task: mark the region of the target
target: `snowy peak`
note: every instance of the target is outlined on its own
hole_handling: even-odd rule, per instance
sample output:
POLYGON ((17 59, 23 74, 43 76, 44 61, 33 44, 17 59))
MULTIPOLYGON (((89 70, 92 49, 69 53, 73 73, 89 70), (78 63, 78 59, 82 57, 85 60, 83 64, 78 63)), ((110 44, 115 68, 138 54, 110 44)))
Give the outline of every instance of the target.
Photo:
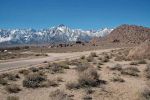
POLYGON ((19 44, 40 43, 49 43, 66 42, 70 42, 80 40, 85 41, 89 41, 94 37, 101 37, 106 35, 110 33, 113 29, 110 29, 106 28, 95 31, 96 30, 85 30, 87 31, 80 29, 72 29, 68 27, 63 24, 58 25, 58 26, 46 29, 39 30, 29 29, 16 29, 8 30, 0 29, 0 43, 4 43, 3 42, 11 44, 19 44))

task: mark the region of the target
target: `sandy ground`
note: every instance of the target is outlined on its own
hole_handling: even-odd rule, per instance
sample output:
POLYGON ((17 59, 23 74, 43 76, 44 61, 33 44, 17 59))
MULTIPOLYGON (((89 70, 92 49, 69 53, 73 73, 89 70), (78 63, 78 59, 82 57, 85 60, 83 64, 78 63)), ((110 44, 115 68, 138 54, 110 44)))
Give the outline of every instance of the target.
MULTIPOLYGON (((94 90, 94 93, 88 95, 88 96, 92 97, 92 100, 141 100, 139 96, 139 94, 146 86, 146 79, 144 75, 144 70, 146 66, 146 64, 134 65, 131 66, 137 67, 140 71, 139 73, 139 77, 131 76, 127 75, 123 75, 118 71, 111 70, 107 67, 110 67, 116 64, 121 64, 123 68, 130 66, 129 63, 132 61, 114 61, 114 59, 110 59, 110 61, 101 66, 101 69, 96 71, 99 73, 101 79, 106 81, 107 83, 102 85, 99 87, 93 87, 92 90, 94 90), (122 83, 120 82, 114 82, 110 80, 115 76, 118 75, 126 81, 122 83)), ((19 97, 20 99, 18 100, 51 100, 50 96, 49 96, 52 91, 59 89, 63 91, 68 94, 73 95, 73 99, 76 100, 85 100, 82 98, 88 94, 85 93, 85 89, 83 88, 72 90, 70 90, 66 89, 66 84, 69 82, 75 82, 78 78, 78 74, 76 70, 75 70, 73 66, 70 66, 70 69, 66 69, 64 73, 50 74, 48 76, 49 79, 55 79, 59 77, 64 81, 59 83, 59 86, 55 87, 42 88, 32 89, 23 88, 21 89, 23 90, 18 93, 14 94, 15 93, 10 94, 3 89, 5 88, 0 86, 0 100, 6 100, 7 96, 14 95, 19 97)), ((92 52, 95 52, 93 51, 87 51, 85 52, 65 53, 49 53, 49 57, 42 58, 23 60, 16 61, 3 63, 0 64, 0 70, 2 71, 6 70, 7 71, 10 67, 12 70, 20 68, 24 66, 34 66, 43 62, 44 61, 48 61, 65 60, 66 58, 71 59, 79 58, 83 55, 87 55, 92 52)), ((100 50, 94 51, 98 53, 96 54, 100 54, 103 52, 109 52, 113 49, 107 49, 105 50, 100 50)), ((22 80, 21 80, 16 84, 21 84, 22 80)), ((96 65, 92 67, 97 67, 96 65)))

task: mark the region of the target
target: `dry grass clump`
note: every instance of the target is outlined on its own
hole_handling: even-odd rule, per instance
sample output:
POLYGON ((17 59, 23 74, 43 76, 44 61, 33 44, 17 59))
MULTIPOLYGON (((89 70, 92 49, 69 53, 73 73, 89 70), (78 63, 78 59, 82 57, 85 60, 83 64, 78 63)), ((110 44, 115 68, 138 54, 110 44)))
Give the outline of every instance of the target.
POLYGON ((93 88, 88 87, 90 88, 85 88, 85 93, 87 94, 91 94, 95 91, 91 89, 93 88))
POLYGON ((48 56, 48 54, 42 53, 37 53, 39 54, 35 54, 35 56, 48 56))
POLYGON ((85 59, 85 56, 84 55, 79 58, 81 59, 85 59))
POLYGON ((138 73, 139 72, 140 72, 138 68, 136 67, 128 67, 123 69, 122 68, 121 74, 125 75, 138 76, 139 76, 138 73))
POLYGON ((123 55, 117 55, 114 60, 116 61, 120 61, 127 60, 127 58, 123 55))
MULTIPOLYGON (((105 63, 108 62, 109 62, 109 56, 104 56, 102 57, 101 58, 101 62, 105 63)), ((99 59, 100 59, 100 58, 99 57, 99 59)))
POLYGON ((26 69, 23 69, 19 71, 20 74, 27 75, 31 72, 30 71, 26 69))
POLYGON ((81 88, 82 87, 91 87, 89 86, 94 87, 98 85, 99 85, 100 82, 98 73, 97 73, 96 69, 90 68, 87 69, 83 71, 84 72, 79 73, 79 77, 78 82, 81 88))
POLYGON ((143 91, 141 93, 141 98, 140 96, 141 99, 139 100, 150 100, 150 90, 148 86, 147 88, 143 89, 143 91))
POLYGON ((21 77, 17 74, 8 74, 8 78, 7 76, 8 80, 10 80, 15 81, 21 77))
POLYGON ((90 56, 94 57, 98 57, 96 53, 97 52, 92 52, 91 51, 90 56))
POLYGON ((32 67, 28 69, 31 70, 33 72, 38 72, 39 70, 39 69, 35 67, 32 67))
POLYGON ((92 100, 92 97, 88 95, 85 95, 83 98, 83 100, 92 100))
POLYGON ((63 73, 64 72, 64 68, 65 68, 67 67, 60 64, 56 63, 51 64, 49 65, 49 69, 52 74, 57 73, 63 73))
POLYGON ((21 89, 17 84, 9 84, 11 85, 7 85, 5 89, 6 89, 7 92, 12 93, 17 93, 22 90, 21 89))
POLYGON ((50 96, 51 100, 74 100, 70 97, 72 96, 70 96, 63 91, 62 91, 58 89, 56 90, 51 92, 49 96, 50 96))
POLYGON ((0 84, 3 85, 7 85, 8 83, 9 82, 5 79, 1 77, 0 78, 0 84))
POLYGON ((138 64, 147 64, 146 60, 142 59, 143 60, 140 60, 139 59, 138 64))
POLYGON ((146 65, 145 74, 146 78, 150 79, 150 64, 148 64, 146 65))
POLYGON ((8 95, 7 100, 19 100, 19 97, 17 96, 9 96, 8 95))
POLYGON ((64 69, 69 69, 69 64, 68 66, 65 62, 62 62, 58 63, 54 63, 49 65, 49 69, 51 73, 63 73, 64 71, 64 69))
POLYGON ((85 59, 89 62, 92 62, 94 59, 94 57, 90 55, 85 59))
POLYGON ((110 70, 116 70, 121 71, 122 69, 122 65, 118 64, 113 65, 115 66, 109 67, 110 70))
POLYGON ((5 78, 5 79, 13 81, 18 81, 16 80, 20 78, 21 77, 17 74, 11 73, 4 73, 0 75, 1 78, 5 78))
POLYGON ((134 61, 129 63, 131 64, 129 65, 138 65, 138 62, 134 61))
POLYGON ((47 80, 45 76, 40 75, 36 73, 32 74, 27 75, 23 81, 23 86, 29 88, 35 88, 42 87, 43 84, 42 83, 47 80))
POLYGON ((81 72, 87 69, 91 66, 89 63, 82 63, 76 67, 76 70, 79 72, 81 72))
POLYGON ((116 76, 112 78, 111 81, 116 82, 124 82, 126 81, 122 78, 118 76, 116 76))
POLYGON ((76 82, 70 82, 66 84, 66 88, 70 90, 73 89, 79 89, 80 87, 78 83, 76 82))

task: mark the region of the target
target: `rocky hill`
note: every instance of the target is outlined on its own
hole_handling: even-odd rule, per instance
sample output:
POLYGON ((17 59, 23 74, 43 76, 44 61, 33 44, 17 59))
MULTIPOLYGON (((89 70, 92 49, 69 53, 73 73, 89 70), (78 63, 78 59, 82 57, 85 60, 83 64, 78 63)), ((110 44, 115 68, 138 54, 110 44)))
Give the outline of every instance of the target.
POLYGON ((95 43, 95 41, 99 43, 102 42, 116 43, 127 44, 141 44, 139 43, 146 41, 144 40, 150 39, 150 28, 142 27, 143 26, 129 25, 122 25, 118 27, 112 31, 109 35, 102 37, 104 38, 95 39, 97 40, 92 40, 92 42, 94 41, 95 43))

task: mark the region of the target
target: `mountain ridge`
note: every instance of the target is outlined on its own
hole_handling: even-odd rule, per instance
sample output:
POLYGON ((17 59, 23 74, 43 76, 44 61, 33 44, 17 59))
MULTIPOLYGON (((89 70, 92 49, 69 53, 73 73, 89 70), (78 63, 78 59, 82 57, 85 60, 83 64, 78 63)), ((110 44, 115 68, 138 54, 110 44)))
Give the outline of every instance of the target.
POLYGON ((49 43, 66 42, 70 42, 79 40, 84 41, 88 41, 92 39, 94 37, 99 37, 104 36, 110 33, 113 29, 103 28, 105 29, 95 30, 88 30, 76 29, 72 29, 62 24, 58 25, 58 26, 45 29, 38 30, 32 29, 0 29, 0 43, 11 44, 22 44, 39 43, 49 43))

